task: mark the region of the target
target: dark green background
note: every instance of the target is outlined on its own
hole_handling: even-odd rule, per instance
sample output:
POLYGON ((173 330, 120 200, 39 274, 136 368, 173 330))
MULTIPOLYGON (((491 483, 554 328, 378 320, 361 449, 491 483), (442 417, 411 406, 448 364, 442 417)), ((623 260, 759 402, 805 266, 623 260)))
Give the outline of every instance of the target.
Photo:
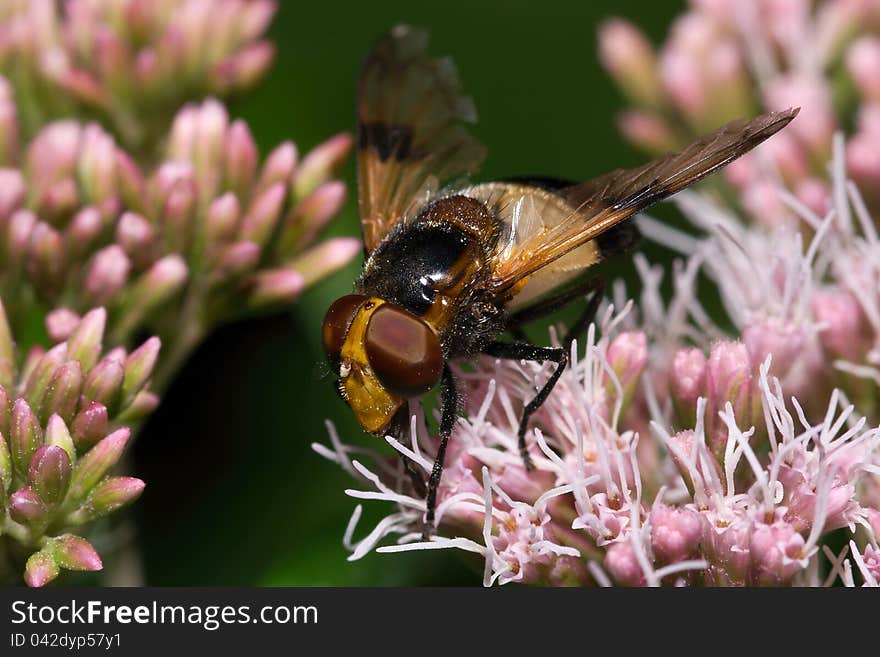
MULTIPOLYGON (((149 585, 387 585, 478 584, 479 576, 458 554, 441 552, 399 555, 373 555, 349 564, 340 540, 355 502, 342 493, 352 480, 309 448, 313 441, 326 442, 325 419, 333 419, 345 441, 366 443, 377 439, 364 436, 321 373, 320 320, 329 301, 349 290, 359 262, 308 292, 290 314, 227 327, 217 332, 192 359, 137 443, 134 458, 148 488, 135 509, 149 585)), ((264 153, 282 139, 295 139, 302 153, 334 133, 353 130, 355 81, 360 62, 374 40, 391 25, 406 22, 430 28, 432 54, 454 56, 467 91, 473 96, 481 118, 474 132, 490 149, 481 178, 542 173, 581 180, 643 159, 622 141, 613 119, 623 102, 597 61, 596 28, 603 16, 622 15, 641 25, 656 44, 666 33, 673 16, 684 8, 681 0, 597 2, 386 2, 380 3, 282 2, 270 34, 278 49, 277 62, 268 78, 253 92, 231 103, 231 114, 247 119, 264 153)), ((344 170, 350 198, 332 234, 358 235, 353 161, 344 170)), ((359 536, 382 514, 381 504, 367 505, 359 536)), ((631 267, 623 261, 617 268, 625 274, 631 267)))

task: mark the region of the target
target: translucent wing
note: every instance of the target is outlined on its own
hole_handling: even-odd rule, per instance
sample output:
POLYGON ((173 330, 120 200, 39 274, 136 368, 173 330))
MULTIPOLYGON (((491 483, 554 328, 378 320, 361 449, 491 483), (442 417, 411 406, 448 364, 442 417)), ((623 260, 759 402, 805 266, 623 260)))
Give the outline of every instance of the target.
MULTIPOLYGON (((491 201, 493 195, 503 199, 494 207, 508 227, 498 244, 489 292, 499 299, 509 299, 525 291, 529 278, 543 269, 555 272, 561 264, 556 262, 567 256, 568 271, 588 266, 600 258, 596 245, 590 247, 589 243, 632 215, 696 182, 749 151, 788 124, 799 109, 766 114, 749 121, 735 121, 699 139, 678 153, 669 154, 641 167, 613 172, 587 182, 555 190, 554 211, 541 210, 540 203, 547 203, 536 195, 532 186, 522 190, 508 189, 502 193, 488 185, 470 187, 467 193, 491 201)), ((547 287, 551 281, 543 281, 541 287, 547 287)), ((531 289, 539 281, 532 281, 531 289)))
POLYGON ((465 130, 463 123, 476 121, 476 113, 470 98, 464 96, 453 63, 448 59, 429 59, 426 55, 427 36, 423 31, 399 25, 380 40, 366 58, 360 76, 358 106, 358 170, 359 204, 365 248, 368 254, 400 222, 405 221, 443 185, 454 178, 474 172, 485 157, 485 148, 465 130))

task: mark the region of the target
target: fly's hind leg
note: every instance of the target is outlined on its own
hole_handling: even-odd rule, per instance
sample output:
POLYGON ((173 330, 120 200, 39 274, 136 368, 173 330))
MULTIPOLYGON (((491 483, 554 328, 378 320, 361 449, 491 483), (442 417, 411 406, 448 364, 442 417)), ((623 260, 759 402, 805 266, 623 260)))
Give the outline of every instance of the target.
POLYGON ((556 363, 557 367, 533 400, 526 405, 523 410, 518 431, 518 444, 520 453, 526 468, 531 471, 534 467, 531 457, 527 450, 525 435, 529 419, 544 403, 561 376, 568 362, 568 352, 563 348, 540 347, 527 343, 509 343, 493 342, 486 347, 485 353, 494 357, 515 360, 527 360, 541 362, 550 361, 556 363))
POLYGON ((589 279, 574 287, 511 316, 508 326, 514 331, 514 335, 521 335, 521 325, 552 313, 575 299, 588 293, 591 295, 586 307, 579 317, 567 332, 561 348, 539 347, 525 341, 513 343, 492 342, 486 349, 484 353, 499 358, 543 362, 550 361, 556 363, 557 367, 533 400, 524 407, 518 431, 518 447, 525 466, 529 470, 534 470, 534 465, 526 446, 525 435, 529 419, 544 403, 560 378, 569 360, 569 355, 572 341, 593 321, 605 289, 605 281, 600 278, 589 279))

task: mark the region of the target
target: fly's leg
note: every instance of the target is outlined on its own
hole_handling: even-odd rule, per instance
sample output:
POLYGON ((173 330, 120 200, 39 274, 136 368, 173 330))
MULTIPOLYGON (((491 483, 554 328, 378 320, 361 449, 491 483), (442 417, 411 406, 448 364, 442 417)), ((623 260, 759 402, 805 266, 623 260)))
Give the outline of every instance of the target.
POLYGON ((519 450, 525 466, 529 470, 534 470, 534 465, 526 447, 525 436, 529 419, 543 404, 558 381, 567 365, 572 341, 593 321, 605 289, 605 280, 600 278, 587 279, 574 287, 512 315, 508 322, 508 328, 518 338, 525 337, 521 330, 522 325, 555 312, 575 299, 589 293, 590 297, 586 307, 574 324, 569 329, 564 339, 562 348, 549 348, 536 346, 524 340, 514 343, 491 343, 484 352, 498 358, 518 360, 529 360, 541 362, 549 361, 557 363, 557 367, 547 382, 532 401, 525 406, 518 431, 518 440, 519 450))
POLYGON ((426 500, 426 521, 422 539, 428 540, 434 529, 437 491, 440 483, 448 441, 454 427, 457 416, 460 399, 452 372, 447 362, 444 366, 440 389, 441 405, 440 442, 428 484, 428 488, 426 500))
POLYGON ((518 431, 518 444, 520 453, 527 470, 534 470, 534 465, 527 449, 525 438, 526 429, 530 418, 544 403, 561 376, 569 360, 567 350, 563 348, 540 347, 527 343, 507 343, 495 342, 489 344, 485 350, 486 354, 494 357, 515 360, 527 360, 539 362, 551 361, 558 365, 548 380, 533 400, 526 405, 523 410, 518 431))

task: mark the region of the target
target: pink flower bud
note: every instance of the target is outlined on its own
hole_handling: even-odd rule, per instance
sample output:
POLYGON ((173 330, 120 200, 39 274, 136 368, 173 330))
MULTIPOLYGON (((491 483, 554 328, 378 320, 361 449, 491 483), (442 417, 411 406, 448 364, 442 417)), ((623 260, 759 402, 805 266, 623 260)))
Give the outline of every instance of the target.
POLYGON ((0 498, 4 497, 10 488, 13 475, 12 458, 6 441, 3 436, 3 432, 0 432, 0 498))
POLYGON ((698 397, 706 394, 706 382, 707 360, 701 349, 694 348, 686 348, 676 352, 673 359, 671 374, 671 388, 676 402, 689 417, 695 411, 698 397))
POLYGON ((50 505, 59 502, 66 494, 70 479, 71 465, 69 457, 66 451, 60 447, 47 445, 39 448, 32 457, 29 469, 28 476, 31 487, 38 495, 43 502, 50 505))
POLYGON ((703 81, 703 75, 698 60, 691 56, 678 50, 670 49, 661 54, 659 69, 663 87, 666 93, 677 107, 694 123, 701 123, 708 104, 708 92, 703 81))
POLYGON ((292 254, 295 250, 300 249, 312 243, 320 232, 339 211, 345 203, 346 195, 345 185, 339 181, 329 181, 319 186, 311 195, 299 203, 286 218, 279 241, 278 252, 282 254, 292 254))
POLYGON ((608 347, 607 359, 624 389, 629 391, 635 385, 647 361, 647 337, 643 331, 626 331, 617 336, 608 347))
POLYGON ((93 75, 84 70, 71 68, 58 78, 57 82, 63 89, 77 100, 86 105, 98 108, 107 107, 109 99, 106 91, 93 75))
POLYGON ((794 190, 797 198, 808 208, 819 217, 824 217, 829 212, 831 205, 831 193, 828 184, 824 181, 811 177, 798 182, 794 190))
POLYGON ((105 227, 100 211, 94 207, 87 206, 76 213, 65 231, 65 242, 72 255, 81 257, 90 252, 97 239, 103 232, 105 227))
POLYGON ((66 178, 49 185, 38 201, 37 209, 41 216, 47 219, 52 223, 57 223, 61 217, 65 216, 74 210, 80 201, 77 185, 71 178, 66 178))
POLYGON ((71 463, 76 460, 76 450, 66 424, 59 416, 54 415, 50 417, 46 427, 45 440, 45 445, 59 447, 65 451, 71 463))
POLYGON ((198 133, 198 126, 199 110, 195 104, 187 104, 176 115, 173 122, 168 147, 168 155, 171 160, 192 161, 195 141, 198 133))
POLYGON ((44 522, 48 513, 46 505, 31 487, 24 487, 14 492, 9 499, 9 515, 16 522, 31 527, 38 526, 44 522))
POLYGON ((47 332, 52 342, 57 343, 67 340, 72 332, 80 322, 80 316, 73 311, 67 308, 59 308, 48 313, 45 321, 47 332))
POLYGON ((650 514, 652 544, 656 557, 662 562, 668 564, 673 563, 687 559, 696 552, 702 533, 702 525, 700 517, 696 512, 686 509, 678 509, 659 504, 654 506, 650 514))
POLYGON ((124 366, 124 379, 121 392, 124 399, 132 399, 144 386, 150 378, 157 359, 161 345, 160 339, 154 336, 147 340, 127 357, 124 366))
POLYGON ((159 403, 159 397, 150 391, 146 390, 141 390, 135 397, 129 406, 124 410, 119 419, 131 424, 135 423, 147 416, 155 410, 159 403))
POLYGON ((59 568, 52 555, 42 550, 31 555, 26 564, 24 578, 28 586, 34 588, 41 587, 53 580, 59 575, 59 568))
POLYGON ((215 273, 220 280, 238 277, 253 270, 258 265, 261 252, 260 247, 253 242, 243 241, 228 245, 220 254, 215 269, 215 273))
POLYGON ((306 155, 296 170, 293 181, 294 198, 298 200, 306 197, 323 181, 333 175, 345 160, 350 150, 352 143, 352 137, 344 132, 333 137, 314 148, 306 155))
POLYGON ((770 228, 774 228, 784 223, 788 217, 780 197, 778 185, 763 178, 747 186, 742 193, 742 201, 745 209, 750 216, 770 228))
POLYGON ((629 22, 618 18, 613 18, 605 21, 600 25, 598 35, 600 60, 604 68, 608 71, 630 100, 637 105, 657 106, 661 101, 661 94, 657 77, 655 55, 653 49, 642 32, 629 22))
POLYGON ((13 462, 19 472, 26 473, 28 469, 32 455, 43 442, 42 430, 37 418, 25 400, 20 398, 14 401, 10 426, 9 446, 13 462))
POLYGON ((772 524, 756 523, 750 539, 750 550, 753 568, 753 575, 758 582, 765 585, 780 585, 789 581, 800 570, 805 567, 807 559, 804 553, 805 545, 804 538, 789 523, 777 521, 772 524))
POLYGON ((120 193, 127 206, 135 210, 140 210, 143 206, 145 199, 145 190, 146 186, 142 172, 132 158, 126 153, 117 148, 115 155, 117 178, 120 193))
POLYGON ((345 266, 357 255, 362 252, 363 248, 362 242, 358 239, 352 238, 333 238, 311 248, 290 262, 290 266, 302 275, 306 287, 345 266))
POLYGON ((42 129, 30 143, 26 157, 26 171, 43 185, 54 182, 71 174, 74 168, 80 146, 81 129, 79 124, 73 119, 51 123, 42 129))
POLYGON ((39 222, 34 226, 31 236, 28 252, 28 271, 38 285, 42 286, 51 293, 56 293, 61 284, 63 260, 63 245, 60 234, 46 223, 39 222))
POLYGON ((107 316, 105 308, 96 308, 86 314, 71 334, 67 341, 67 358, 79 361, 84 371, 90 370, 98 360, 102 349, 102 343, 107 316))
POLYGON ((27 210, 18 210, 13 212, 6 227, 5 246, 6 253, 4 255, 8 269, 17 268, 22 261, 24 256, 27 252, 37 220, 34 214, 27 210))
POLYGON ((75 505, 83 502, 95 486, 118 461, 130 437, 130 430, 124 427, 112 433, 97 443, 79 460, 74 468, 69 487, 69 497, 71 504, 75 505))
POLYGON ((70 570, 95 571, 103 569, 101 559, 91 544, 83 538, 70 534, 65 534, 51 540, 47 548, 51 550, 56 561, 61 567, 70 570))
POLYGON ((260 196, 256 197, 242 220, 241 239, 254 242, 261 245, 268 239, 277 223, 287 192, 285 185, 279 182, 269 186, 260 196))
POLYGON ((7 164, 13 162, 18 152, 18 144, 19 134, 16 108, 12 93, 12 89, 6 79, 0 76, 0 165, 7 164))
POLYGON ((831 101, 831 91, 828 82, 821 78, 798 74, 782 75, 772 82, 767 94, 768 105, 771 110, 782 110, 792 107, 802 107, 800 114, 791 124, 788 129, 813 152, 823 154, 828 152, 832 135, 837 125, 831 101))
POLYGON ((715 568, 720 570, 725 579, 725 583, 745 585, 749 576, 751 561, 750 544, 752 532, 751 523, 723 517, 713 512, 703 512, 703 534, 700 548, 715 568))
POLYGON ((624 586, 645 586, 646 582, 644 573, 639 563, 632 546, 629 541, 613 543, 608 549, 605 556, 604 566, 618 584, 624 586))
POLYGON ((675 150, 678 145, 673 129, 666 120, 657 114, 638 110, 626 110, 618 116, 618 128, 629 142, 653 155, 659 155, 675 150))
POLYGON ((261 191, 266 189, 276 183, 288 183, 295 169, 298 157, 297 148, 293 142, 285 141, 276 147, 268 156, 263 166, 257 188, 261 191))
POLYGON ((232 192, 228 192, 213 200, 208 211, 207 230, 207 241, 212 244, 229 242, 234 239, 237 229, 240 210, 238 199, 232 192))
POLYGON ((82 510, 89 520, 95 519, 113 512, 135 501, 141 494, 146 484, 142 480, 130 477, 112 477, 103 481, 96 486, 82 510))
POLYGON ((880 137, 861 132, 850 138, 846 145, 846 161, 847 171, 858 181, 870 181, 876 184, 880 179, 880 153, 878 153, 878 144, 880 144, 880 137))
POLYGON ((197 177, 200 182, 204 194, 209 197, 213 196, 212 190, 219 183, 220 167, 223 154, 228 123, 228 115, 224 106, 217 99, 209 98, 202 105, 199 111, 197 130, 197 136, 194 146, 193 160, 195 164, 197 177))
POLYGON ((873 36, 865 36, 858 39, 850 46, 846 56, 846 65, 861 94, 864 99, 875 102, 880 101, 880 49, 880 38, 873 36))
POLYGON ((238 38, 244 41, 249 41, 258 37, 266 31, 277 9, 277 3, 273 0, 252 0, 242 7, 240 12, 237 17, 236 21, 238 29, 238 38))
POLYGON ((748 322, 742 329, 742 339, 745 345, 752 363, 763 363, 768 355, 772 355, 772 372, 777 376, 782 377, 788 372, 798 358, 802 357, 806 341, 806 337, 801 326, 793 323, 784 323, 775 318, 755 318, 748 322))
POLYGON ((29 404, 38 407, 44 395, 50 379, 61 364, 67 360, 67 344, 61 344, 54 347, 44 354, 39 355, 33 354, 36 360, 23 377, 26 382, 24 395, 29 404))
POLYGON ((110 301, 125 285, 131 266, 131 262, 121 246, 114 244, 97 251, 86 273, 84 285, 86 296, 91 305, 103 305, 110 301))
POLYGON ((850 292, 833 289, 827 289, 814 294, 812 309, 816 320, 825 327, 819 334, 822 345, 832 357, 856 362, 860 362, 871 347, 872 342, 868 323, 859 302, 850 292))
POLYGON ((255 275, 248 303, 254 308, 291 303, 297 299, 305 287, 305 282, 301 273, 292 269, 274 269, 260 272, 255 275))
POLYGON ((164 205, 169 197, 175 189, 182 188, 193 190, 195 186, 195 173, 192 163, 187 160, 165 161, 160 165, 152 179, 155 199, 157 203, 164 205))
MULTIPOLYGON (((880 582, 880 549, 878 549, 869 544, 865 547, 861 560, 863 565, 860 564, 860 569, 862 568, 873 578, 874 582, 880 582)), ((868 579, 865 575, 863 571, 863 576, 868 579)))
POLYGON ((89 124, 83 129, 78 171, 80 184, 89 202, 97 204, 115 195, 116 191, 116 148, 112 137, 96 124, 89 124))
POLYGON ((713 345, 707 364, 707 386, 710 399, 714 400, 717 408, 723 408, 724 402, 731 401, 736 409, 749 394, 749 389, 752 379, 752 362, 746 347, 742 342, 720 341, 713 345))
POLYGON ((681 474, 689 490, 694 494, 695 500, 699 503, 704 503, 707 497, 711 492, 709 482, 719 479, 722 469, 715 457, 710 453, 705 453, 707 449, 701 445, 696 454, 694 442, 696 438, 693 430, 683 430, 672 436, 669 447, 670 456, 681 474))
POLYGON ((222 89, 241 89, 251 86, 264 76, 274 58, 275 50, 273 44, 267 41, 258 41, 242 49, 233 55, 218 63, 214 70, 212 77, 216 84, 222 89))
POLYGON ((126 212, 121 216, 117 225, 116 236, 117 243, 121 246, 125 253, 138 268, 145 266, 151 259, 155 237, 155 232, 152 226, 145 218, 138 214, 130 212, 126 212))
POLYGON ((25 186, 24 179, 20 171, 16 169, 10 169, 0 168, 0 226, 3 226, 3 220, 10 216, 12 212, 22 204, 25 194, 25 186))
POLYGON ((175 254, 167 256, 153 264, 151 268, 137 279, 127 296, 122 317, 117 327, 117 332, 124 334, 135 329, 151 311, 174 296, 185 284, 189 274, 187 265, 181 257, 175 254))
POLYGON ((256 174, 258 155, 257 147, 247 124, 241 120, 235 120, 231 125, 227 133, 224 148, 224 168, 227 186, 239 197, 244 197, 249 191, 256 174))
POLYGON ((136 54, 133 67, 134 69, 134 76, 140 86, 147 89, 155 88, 160 79, 160 65, 159 58, 155 50, 151 48, 143 48, 136 54))
POLYGON ((16 349, 7 317, 2 301, 0 299, 0 386, 12 386, 16 362, 16 349))
POLYGON ((111 407, 118 398, 124 376, 124 370, 122 364, 116 359, 105 357, 95 365, 89 373, 83 386, 82 395, 83 403, 96 401, 105 406, 111 407))
POLYGON ((105 435, 109 428, 108 411, 104 405, 98 402, 91 402, 75 416, 71 424, 72 440, 78 449, 85 450, 90 448, 105 435))
POLYGON ((46 422, 51 415, 56 414, 66 420, 71 420, 78 404, 83 379, 80 361, 72 360, 61 365, 54 373, 47 386, 42 402, 40 413, 41 418, 46 422))

